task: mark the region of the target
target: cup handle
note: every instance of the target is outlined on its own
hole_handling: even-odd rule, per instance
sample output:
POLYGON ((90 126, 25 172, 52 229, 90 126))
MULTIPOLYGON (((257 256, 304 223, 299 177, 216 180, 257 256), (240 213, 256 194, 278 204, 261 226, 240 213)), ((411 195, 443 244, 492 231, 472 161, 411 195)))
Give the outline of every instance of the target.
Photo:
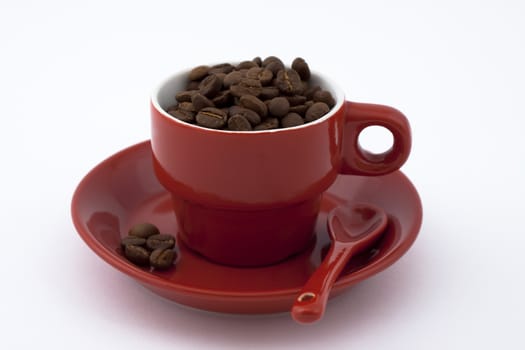
POLYGON ((341 173, 345 174, 374 176, 386 174, 394 171, 400 168, 405 162, 409 155, 411 147, 411 132, 409 123, 407 119, 400 111, 388 106, 373 104, 345 101, 345 116, 343 138, 342 151, 343 159, 341 173), (391 148, 383 153, 375 154, 364 149, 359 145, 358 138, 362 130, 369 126, 375 126, 375 125, 387 128, 393 134, 393 144, 391 148))

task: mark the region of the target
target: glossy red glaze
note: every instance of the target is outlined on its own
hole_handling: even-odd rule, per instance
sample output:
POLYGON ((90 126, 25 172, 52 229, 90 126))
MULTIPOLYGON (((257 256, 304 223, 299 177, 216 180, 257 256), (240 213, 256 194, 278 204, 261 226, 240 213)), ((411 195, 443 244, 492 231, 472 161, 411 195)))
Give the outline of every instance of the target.
POLYGON ((337 207, 330 212, 327 219, 328 231, 331 241, 330 249, 320 265, 309 279, 296 299, 291 311, 292 316, 298 323, 310 323, 318 321, 322 318, 331 289, 342 271, 352 256, 371 246, 382 234, 388 222, 387 215, 381 208, 373 206, 367 203, 352 203, 337 207))
POLYGON ((163 83, 153 95, 151 106, 153 166, 160 183, 173 195, 174 210, 181 230, 180 238, 191 248, 216 262, 238 266, 262 266, 278 262, 305 249, 314 236, 314 227, 322 193, 334 182, 339 173, 376 175, 396 170, 405 162, 410 150, 410 129, 405 117, 390 107, 345 102, 343 94, 328 80, 315 75, 313 79, 332 92, 337 102, 331 112, 319 120, 297 127, 266 131, 236 132, 208 129, 182 122, 167 114, 165 110, 173 104, 175 93, 183 88, 187 80, 185 72, 173 76, 163 83), (394 136, 394 148, 382 155, 375 156, 361 150, 358 144, 359 131, 372 124, 382 125, 391 130, 394 136))
MULTIPOLYGON (((322 197, 319 216, 315 226, 315 239, 309 247, 300 253, 278 264, 255 268, 238 268, 215 264, 189 249, 179 241, 177 249, 178 257, 174 268, 164 272, 154 272, 132 265, 122 255, 119 248, 120 240, 134 224, 145 221, 155 223, 162 232, 179 234, 180 230, 173 214, 171 196, 158 181, 153 171, 150 143, 144 142, 117 153, 94 168, 79 184, 74 194, 71 207, 73 222, 79 234, 88 246, 106 262, 159 295, 188 306, 213 311, 233 313, 269 313, 289 311, 296 297, 313 272, 317 269, 331 244, 326 228, 327 213, 337 206, 356 201, 370 203, 382 208, 388 214, 388 225, 379 241, 370 249, 352 258, 342 271, 331 292, 331 297, 341 293, 352 285, 385 269, 401 257, 409 248, 416 238, 421 225, 422 211, 419 196, 410 181, 400 172, 378 177, 350 176, 339 176, 322 197)), ((104 285, 99 288, 107 288, 111 286, 104 285)))

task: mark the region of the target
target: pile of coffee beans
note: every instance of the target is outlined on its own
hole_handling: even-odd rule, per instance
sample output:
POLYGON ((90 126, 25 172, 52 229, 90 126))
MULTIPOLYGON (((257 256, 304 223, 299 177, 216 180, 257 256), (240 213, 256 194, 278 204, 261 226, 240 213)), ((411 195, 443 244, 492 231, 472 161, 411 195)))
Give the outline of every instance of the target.
POLYGON ((226 63, 211 66, 201 65, 194 68, 189 73, 186 89, 175 94, 176 104, 166 109, 170 115, 180 120, 207 128, 238 131, 264 130, 297 126, 313 121, 328 113, 335 104, 335 100, 329 91, 323 90, 319 85, 310 85, 310 69, 305 60, 299 57, 293 60, 291 68, 287 68, 281 60, 273 55, 263 60, 259 57, 235 65, 226 63))
POLYGON ((121 245, 125 257, 131 262, 139 266, 147 267, 148 266, 155 269, 164 270, 170 268, 173 264, 176 257, 175 246, 175 237, 168 234, 161 234, 159 230, 155 225, 148 223, 142 223, 134 226, 130 229, 127 236, 121 239, 121 245))

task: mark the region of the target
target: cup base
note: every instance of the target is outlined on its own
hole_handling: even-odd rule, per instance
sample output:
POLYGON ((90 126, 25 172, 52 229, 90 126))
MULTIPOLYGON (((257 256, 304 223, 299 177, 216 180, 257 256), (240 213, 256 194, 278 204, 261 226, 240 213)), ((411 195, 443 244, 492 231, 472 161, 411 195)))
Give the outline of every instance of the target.
POLYGON ((211 261, 221 264, 238 267, 257 267, 275 264, 307 249, 316 236, 314 230, 320 206, 321 196, 299 203, 274 209, 254 210, 243 210, 208 207, 185 200, 173 194, 172 198, 175 213, 180 229, 177 236, 185 245, 211 261))

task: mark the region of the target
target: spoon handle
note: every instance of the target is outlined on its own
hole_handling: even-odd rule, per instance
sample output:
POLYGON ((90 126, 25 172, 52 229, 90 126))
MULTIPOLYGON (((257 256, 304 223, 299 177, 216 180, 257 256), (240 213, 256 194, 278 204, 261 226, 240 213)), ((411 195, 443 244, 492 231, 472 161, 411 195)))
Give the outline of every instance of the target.
POLYGON ((311 323, 317 321, 323 316, 328 298, 333 285, 346 264, 352 255, 352 250, 349 246, 333 243, 328 253, 320 265, 310 277, 292 306, 291 313, 294 320, 300 323, 311 323))

